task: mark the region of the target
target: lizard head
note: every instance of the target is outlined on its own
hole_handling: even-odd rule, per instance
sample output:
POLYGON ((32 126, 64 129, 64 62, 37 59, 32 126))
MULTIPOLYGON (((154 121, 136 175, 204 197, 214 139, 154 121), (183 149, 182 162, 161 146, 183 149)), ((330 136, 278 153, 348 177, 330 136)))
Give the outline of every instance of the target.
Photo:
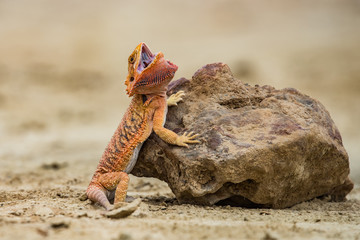
POLYGON ((136 94, 154 94, 166 92, 169 81, 170 82, 178 68, 177 66, 164 58, 164 54, 161 52, 154 54, 152 53, 145 43, 140 43, 131 54, 128 59, 128 75, 125 84, 127 86, 126 91, 129 96, 136 94))

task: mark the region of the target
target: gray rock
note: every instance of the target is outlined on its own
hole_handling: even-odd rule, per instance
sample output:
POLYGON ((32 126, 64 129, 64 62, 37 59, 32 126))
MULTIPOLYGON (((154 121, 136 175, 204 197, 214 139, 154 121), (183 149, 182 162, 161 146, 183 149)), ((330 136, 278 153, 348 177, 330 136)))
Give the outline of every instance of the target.
POLYGON ((169 109, 165 126, 179 134, 189 130, 201 134, 201 144, 191 145, 189 149, 168 145, 153 133, 144 145, 132 174, 137 176, 154 177, 167 182, 179 201, 183 203, 204 204, 209 205, 217 203, 241 206, 283 208, 323 195, 332 194, 337 201, 343 200, 353 186, 348 178, 349 168, 348 156, 342 144, 341 136, 328 112, 320 102, 292 88, 277 90, 270 86, 250 86, 234 78, 228 66, 222 63, 208 64, 197 71, 190 81, 183 78, 172 83, 169 87, 168 95, 183 89, 186 93, 183 103, 169 109))

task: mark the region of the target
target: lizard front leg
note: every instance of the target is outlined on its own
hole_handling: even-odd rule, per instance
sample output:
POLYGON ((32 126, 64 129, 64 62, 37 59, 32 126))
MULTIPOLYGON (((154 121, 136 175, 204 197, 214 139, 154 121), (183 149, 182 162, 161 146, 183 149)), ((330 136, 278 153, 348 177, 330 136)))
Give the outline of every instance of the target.
POLYGON ((163 127, 165 119, 165 104, 163 104, 158 108, 156 109, 154 114, 153 121, 153 129, 156 134, 164 141, 170 144, 187 147, 189 147, 188 144, 192 144, 199 143, 201 142, 197 140, 195 140, 199 135, 200 134, 195 134, 192 132, 188 133, 184 133, 181 137, 174 132, 170 130, 163 127))
POLYGON ((182 97, 186 95, 185 94, 184 91, 180 91, 176 93, 171 95, 167 100, 167 106, 176 106, 178 102, 182 101, 183 100, 182 97))

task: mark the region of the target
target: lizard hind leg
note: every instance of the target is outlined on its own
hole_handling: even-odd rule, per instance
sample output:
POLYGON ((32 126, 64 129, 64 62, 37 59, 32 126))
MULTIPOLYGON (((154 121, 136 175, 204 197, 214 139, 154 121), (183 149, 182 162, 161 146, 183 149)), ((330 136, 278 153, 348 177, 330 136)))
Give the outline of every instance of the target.
POLYGON ((100 186, 96 185, 90 185, 87 190, 87 194, 89 199, 102 205, 108 211, 113 209, 115 207, 109 201, 108 197, 111 197, 111 192, 115 190, 115 195, 114 204, 125 201, 128 186, 129 178, 128 174, 124 172, 112 172, 103 174, 99 177, 98 182, 100 186))
POLYGON ((120 202, 124 202, 127 194, 128 185, 129 181, 129 177, 127 173, 123 172, 120 172, 120 179, 119 183, 116 188, 114 201, 114 205, 120 202))
POLYGON ((115 190, 115 193, 114 204, 121 202, 124 202, 126 197, 128 186, 129 181, 129 177, 127 173, 123 172, 110 172, 112 173, 108 173, 101 175, 100 180, 99 178, 100 183, 103 187, 109 191, 111 191, 115 190))

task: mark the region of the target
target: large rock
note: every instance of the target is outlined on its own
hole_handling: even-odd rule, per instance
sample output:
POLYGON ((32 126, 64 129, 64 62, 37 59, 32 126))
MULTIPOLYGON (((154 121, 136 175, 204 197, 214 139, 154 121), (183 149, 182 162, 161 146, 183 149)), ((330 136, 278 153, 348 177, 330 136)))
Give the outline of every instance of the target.
POLYGON ((183 79, 174 82, 170 87, 169 94, 183 89, 186 93, 183 103, 169 109, 165 126, 180 134, 186 131, 193 131, 200 134, 201 143, 187 148, 167 145, 153 133, 144 145, 137 163, 132 173, 137 176, 155 177, 167 182, 179 201, 184 203, 207 204, 223 203, 244 206, 283 208, 323 195, 330 194, 336 200, 343 200, 353 186, 348 178, 349 172, 348 156, 343 146, 340 134, 328 112, 320 102, 292 88, 277 90, 269 86, 250 86, 234 78, 228 66, 222 63, 208 64, 196 72, 191 81, 183 79))

